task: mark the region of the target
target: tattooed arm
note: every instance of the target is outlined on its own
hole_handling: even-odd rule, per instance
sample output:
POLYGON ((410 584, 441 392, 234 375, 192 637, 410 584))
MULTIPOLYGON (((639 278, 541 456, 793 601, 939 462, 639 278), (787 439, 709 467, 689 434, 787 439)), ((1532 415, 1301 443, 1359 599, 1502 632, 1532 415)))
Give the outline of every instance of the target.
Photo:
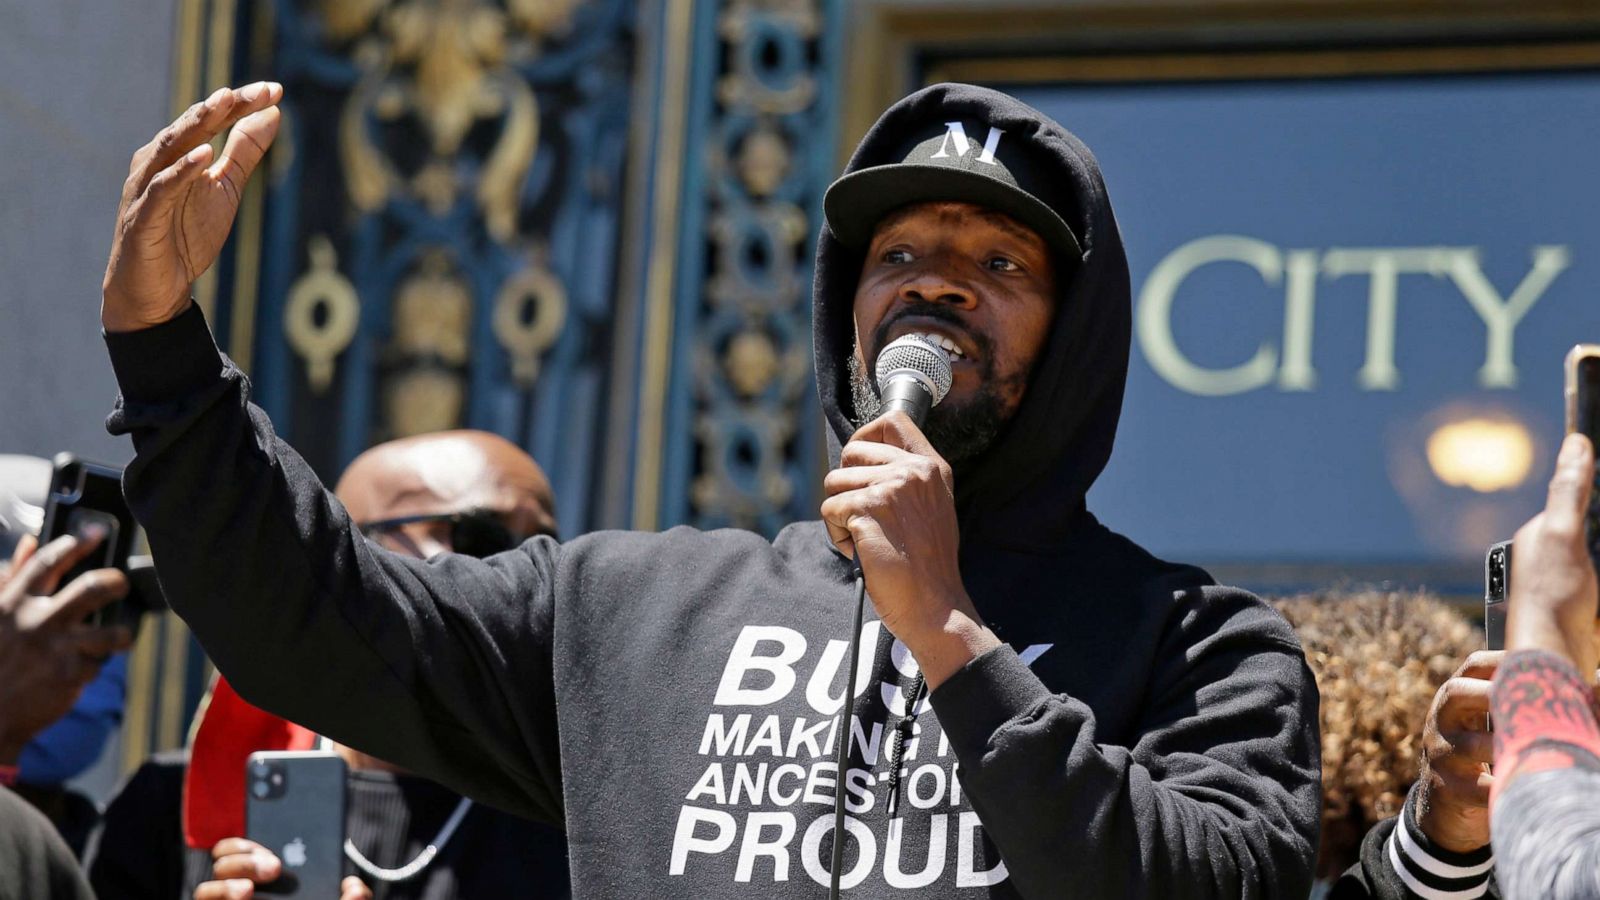
POLYGON ((1592 691, 1570 662, 1549 651, 1523 650, 1512 654, 1495 678, 1491 692, 1495 724, 1495 794, 1491 826, 1503 895, 1511 898, 1532 897, 1560 899, 1600 897, 1600 732, 1592 706, 1592 691))
POLYGON ((1600 727, 1596 720, 1592 683, 1596 665, 1596 575, 1585 545, 1584 515, 1589 506, 1594 476, 1594 451, 1586 439, 1572 435, 1563 446, 1545 510, 1516 535, 1507 630, 1508 655, 1491 685, 1491 708, 1495 730, 1495 774, 1491 797, 1491 834, 1498 861, 1498 878, 1506 898, 1600 898, 1600 727))

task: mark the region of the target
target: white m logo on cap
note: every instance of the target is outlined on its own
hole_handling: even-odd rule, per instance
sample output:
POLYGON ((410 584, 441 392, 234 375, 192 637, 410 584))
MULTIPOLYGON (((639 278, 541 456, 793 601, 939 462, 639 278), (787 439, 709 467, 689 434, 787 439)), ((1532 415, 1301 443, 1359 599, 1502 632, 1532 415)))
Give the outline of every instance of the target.
MULTIPOLYGON (((965 158, 972 145, 961 121, 945 122, 947 130, 937 152, 929 158, 949 158, 949 145, 954 141, 956 156, 965 158)), ((991 127, 982 150, 976 161, 992 165, 995 165, 995 154, 1003 129, 991 127)))

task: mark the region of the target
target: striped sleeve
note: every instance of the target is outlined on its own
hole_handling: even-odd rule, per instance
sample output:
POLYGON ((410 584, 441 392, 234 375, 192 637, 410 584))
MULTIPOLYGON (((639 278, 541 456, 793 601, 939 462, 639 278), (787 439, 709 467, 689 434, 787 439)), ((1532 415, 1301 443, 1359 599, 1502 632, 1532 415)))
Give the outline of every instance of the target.
POLYGON ((1426 900, 1477 900, 1489 895, 1494 859, 1492 848, 1487 846, 1468 853, 1454 852, 1433 845, 1415 821, 1415 786, 1412 796, 1408 797, 1398 822, 1384 843, 1385 861, 1406 892, 1405 897, 1426 900))

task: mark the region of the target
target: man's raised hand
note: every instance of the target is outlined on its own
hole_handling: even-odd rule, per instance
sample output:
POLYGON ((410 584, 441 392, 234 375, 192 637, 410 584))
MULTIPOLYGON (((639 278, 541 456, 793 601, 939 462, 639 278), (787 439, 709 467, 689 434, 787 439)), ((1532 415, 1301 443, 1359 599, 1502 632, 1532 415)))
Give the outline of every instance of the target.
POLYGON ((238 89, 222 88, 186 111, 134 154, 123 190, 110 255, 103 283, 102 324, 107 332, 125 332, 151 327, 177 316, 188 306, 190 286, 216 259, 231 228, 246 181, 266 153, 279 127, 282 86, 272 82, 260 82, 238 89), (219 159, 208 142, 232 126, 219 159))

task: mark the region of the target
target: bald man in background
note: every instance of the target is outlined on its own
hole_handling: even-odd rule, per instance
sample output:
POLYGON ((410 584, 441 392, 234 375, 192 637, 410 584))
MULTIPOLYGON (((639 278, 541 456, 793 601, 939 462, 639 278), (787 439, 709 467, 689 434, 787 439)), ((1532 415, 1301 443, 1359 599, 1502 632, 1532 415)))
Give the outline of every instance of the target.
POLYGON ((479 431, 450 431, 391 441, 369 449, 350 463, 334 491, 354 520, 372 537, 390 549, 426 559, 445 551, 466 552, 474 548, 453 548, 450 543, 453 518, 483 513, 484 525, 496 523, 522 539, 539 535, 557 536, 553 495, 546 476, 534 460, 514 444, 498 435, 479 431))
MULTIPOLYGON (((557 830, 469 802, 436 784, 358 750, 335 744, 334 749, 351 767, 346 832, 365 866, 347 852, 347 869, 362 880, 365 889, 344 896, 394 900, 442 900, 503 895, 562 898, 570 896, 564 838, 557 830), (439 843, 438 856, 404 879, 385 880, 412 867, 428 844, 439 843), (460 824, 446 832, 452 818, 460 824)), ((480 431, 452 431, 396 440, 373 447, 349 464, 335 492, 367 537, 393 551, 425 559, 451 552, 481 557, 508 550, 537 535, 557 536, 552 492, 545 474, 525 452, 500 436, 480 431)), ((241 837, 226 838, 208 850, 185 848, 181 821, 186 751, 154 756, 132 777, 107 809, 104 828, 91 854, 90 878, 100 900, 165 900, 192 895, 198 899, 253 897, 255 885, 269 883, 281 873, 281 861, 271 852, 241 837)))

